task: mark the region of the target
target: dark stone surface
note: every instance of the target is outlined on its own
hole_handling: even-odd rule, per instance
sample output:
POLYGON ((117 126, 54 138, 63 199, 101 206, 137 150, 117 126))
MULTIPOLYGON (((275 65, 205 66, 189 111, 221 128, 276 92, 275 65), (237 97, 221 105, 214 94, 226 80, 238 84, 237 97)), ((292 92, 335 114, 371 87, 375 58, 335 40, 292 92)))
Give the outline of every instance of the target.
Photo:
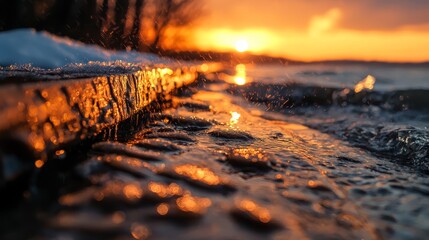
POLYGON ((14 84, 9 82, 0 86, 0 140, 0 166, 1 173, 0 185, 6 181, 14 179, 24 171, 43 165, 45 161, 55 155, 57 150, 70 146, 99 133, 103 130, 131 117, 156 100, 185 85, 192 83, 198 76, 197 67, 185 67, 174 70, 167 68, 150 68, 130 74, 94 77, 92 78, 64 80, 49 80, 25 81, 14 84))
MULTIPOLYGON (((183 104, 173 108, 163 108, 161 113, 151 112, 152 118, 145 118, 135 123, 140 127, 135 133, 127 138, 94 143, 89 151, 82 155, 82 161, 61 172, 49 165, 60 161, 49 161, 42 167, 32 191, 24 194, 20 202, 10 208, 0 204, 0 239, 426 239, 429 233, 429 179, 413 169, 389 162, 331 136, 298 124, 292 124, 285 121, 267 120, 248 108, 236 104, 237 99, 224 93, 200 90, 191 97, 173 97, 172 102, 181 103, 198 101, 213 108, 209 111, 194 111, 183 104), (210 134, 216 130, 248 132, 255 136, 252 141, 226 137, 214 137, 210 134), (156 160, 146 156, 159 156, 156 160), (207 127, 197 132, 193 129, 207 127), (44 201, 38 200, 49 195, 44 201), (168 119, 181 119, 174 122, 168 119)), ((75 160, 69 154, 64 162, 75 160)), ((5 199, 11 197, 2 193, 5 199)))

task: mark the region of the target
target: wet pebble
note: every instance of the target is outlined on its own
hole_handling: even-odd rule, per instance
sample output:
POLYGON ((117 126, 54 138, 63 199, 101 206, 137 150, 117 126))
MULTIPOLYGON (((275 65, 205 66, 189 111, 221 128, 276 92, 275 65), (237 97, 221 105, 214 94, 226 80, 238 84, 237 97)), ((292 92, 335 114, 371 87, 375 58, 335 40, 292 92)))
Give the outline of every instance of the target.
POLYGON ((142 240, 150 238, 151 232, 148 227, 141 223, 133 223, 130 228, 130 233, 133 238, 137 240, 142 240))
POLYGON ((141 140, 137 140, 132 142, 135 146, 141 147, 150 150, 154 151, 169 152, 176 152, 181 150, 181 148, 175 144, 172 143, 161 139, 145 139, 141 140))
POLYGON ((182 116, 178 116, 172 115, 165 114, 158 116, 166 123, 170 123, 182 129, 193 131, 205 130, 213 126, 213 122, 204 119, 193 116, 188 117, 182 116))
POLYGON ((97 192, 98 191, 96 187, 89 187, 85 189, 77 192, 76 192, 65 194, 59 197, 58 203, 62 205, 63 206, 72 207, 77 206, 81 206, 90 203, 93 199, 97 192))
POLYGON ((397 221, 394 216, 387 214, 383 214, 379 217, 382 219, 386 221, 393 222, 391 223, 396 223, 397 221))
POLYGON ((311 180, 307 182, 307 187, 312 190, 324 192, 333 192, 332 189, 327 186, 323 183, 319 181, 311 180))
POLYGON ((314 180, 309 180, 307 183, 307 188, 313 191, 314 194, 319 196, 320 198, 327 199, 331 199, 331 200, 340 198, 334 190, 332 189, 327 185, 320 181, 314 180))
POLYGON ((359 188, 352 188, 348 191, 353 195, 356 196, 363 196, 367 194, 367 191, 364 190, 359 188))
POLYGON ((246 132, 233 129, 216 129, 208 133, 213 137, 221 138, 231 140, 236 140, 251 141, 256 139, 250 134, 246 132))
POLYGON ((105 155, 96 157, 95 159, 109 165, 110 166, 122 171, 135 175, 142 177, 146 177, 148 175, 148 171, 153 171, 151 172, 157 171, 155 167, 146 162, 141 160, 141 159, 118 155, 108 154, 110 155, 105 155))
POLYGON ((176 141, 180 143, 186 142, 184 143, 194 143, 195 141, 192 137, 185 133, 181 132, 158 132, 154 133, 147 134, 143 137, 150 138, 160 138, 175 141, 176 141))
POLYGON ((357 160, 349 157, 343 156, 341 156, 337 158, 339 160, 343 162, 353 163, 357 164, 359 163, 363 163, 359 160, 357 160))
POLYGON ((112 214, 103 214, 95 212, 89 211, 76 212, 62 211, 55 217, 51 220, 49 225, 55 228, 68 229, 75 231, 82 231, 102 233, 107 233, 118 232, 122 230, 124 221, 126 216, 120 212, 115 212, 112 214))
POLYGON ((166 183, 151 181, 146 184, 138 182, 126 182, 115 180, 107 180, 102 187, 89 187, 83 190, 62 195, 59 199, 60 204, 65 207, 79 207, 90 204, 94 202, 105 204, 107 206, 113 206, 118 203, 135 204, 140 202, 151 203, 158 203, 172 200, 180 197, 187 193, 181 186, 175 183, 166 184, 166 183))
POLYGON ((138 182, 125 182, 114 180, 108 182, 97 191, 94 196, 94 200, 98 202, 102 206, 107 206, 109 209, 118 207, 118 204, 122 204, 133 205, 138 203, 142 200, 145 193, 142 185, 138 182))
POLYGON ((429 184, 426 186, 422 185, 418 186, 417 184, 417 186, 413 186, 409 187, 409 190, 412 192, 420 194, 423 196, 429 196, 429 184))
POLYGON ((277 220, 273 219, 272 213, 266 208, 261 205, 250 199, 245 198, 243 199, 236 199, 235 202, 234 207, 231 212, 231 213, 240 223, 244 221, 246 223, 259 229, 264 230, 270 230, 280 228, 281 224, 277 220))
POLYGON ((163 159, 161 154, 159 153, 149 152, 144 150, 137 147, 127 145, 122 143, 116 142, 100 142, 93 145, 92 149, 96 151, 101 152, 113 154, 120 154, 125 155, 130 157, 134 157, 149 161, 162 161, 163 159))
POLYGON ((96 157, 92 158, 88 159, 90 160, 85 161, 77 166, 74 172, 78 176, 84 178, 82 179, 87 179, 91 177, 92 175, 101 173, 105 172, 109 170, 108 167, 97 159, 96 157))
POLYGON ((153 130, 159 133, 162 132, 175 132, 176 130, 174 128, 170 127, 160 127, 158 128, 154 128, 153 130))
POLYGON ((146 189, 146 194, 145 198, 149 200, 149 201, 158 202, 162 202, 170 199, 177 198, 183 195, 185 191, 184 190, 181 186, 175 183, 166 184, 164 183, 151 181, 147 184, 146 189))
POLYGON ((228 192, 236 189, 226 179, 222 178, 210 169, 208 168, 192 164, 183 164, 181 165, 177 165, 171 168, 165 168, 163 174, 169 176, 186 180, 189 183, 201 187, 212 190, 220 190, 223 192, 228 192))
POLYGON ((249 148, 239 148, 235 149, 232 149, 228 152, 226 157, 226 161, 232 165, 237 166, 248 167, 255 168, 259 170, 266 170, 271 169, 270 156, 265 152, 261 149, 249 148))
POLYGON ((339 214, 336 219, 336 220, 338 224, 348 228, 354 229, 358 229, 363 227, 365 223, 360 219, 353 215, 344 213, 343 214, 339 214))
POLYGON ((199 111, 210 111, 212 107, 209 105, 204 103, 193 101, 186 101, 179 103, 179 106, 185 107, 185 108, 189 109, 189 110, 194 112, 199 111))
POLYGON ((310 205, 312 202, 312 198, 309 196, 301 192, 295 191, 284 191, 282 194, 282 196, 295 203, 305 205, 310 205))
POLYGON ((208 208, 212 205, 212 201, 208 198, 203 198, 194 196, 189 193, 187 193, 182 196, 178 198, 172 203, 162 203, 156 206, 156 213, 158 217, 168 218, 170 220, 176 220, 193 219, 202 217, 206 213, 208 208))

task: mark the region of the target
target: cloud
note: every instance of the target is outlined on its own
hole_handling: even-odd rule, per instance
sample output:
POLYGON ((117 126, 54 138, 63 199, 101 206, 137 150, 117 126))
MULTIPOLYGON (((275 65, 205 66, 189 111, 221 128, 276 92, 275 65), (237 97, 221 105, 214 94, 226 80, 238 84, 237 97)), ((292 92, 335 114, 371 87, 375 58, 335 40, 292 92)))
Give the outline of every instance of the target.
POLYGON ((194 46, 202 49, 233 50, 234 43, 239 39, 246 39, 249 43, 249 50, 253 52, 287 57, 300 60, 352 59, 390 61, 428 61, 429 49, 426 45, 429 41, 429 15, 427 11, 429 7, 429 0, 361 0, 357 1, 341 0, 268 0, 205 0, 211 4, 212 13, 211 17, 199 27, 193 42, 194 46))
POLYGON ((310 22, 308 31, 311 36, 314 36, 322 34, 322 33, 330 31, 334 29, 341 18, 342 14, 341 10, 338 8, 332 8, 323 15, 317 15, 312 18, 310 22))
POLYGON ((393 31, 401 28, 405 26, 417 26, 429 24, 429 16, 428 12, 429 6, 429 1, 425 0, 362 0, 358 1, 350 1, 347 5, 343 6, 344 16, 345 16, 341 24, 341 27, 350 29, 359 30, 393 31))
MULTIPOLYGON (((205 25, 211 27, 226 27, 238 30, 244 29, 250 27, 295 30, 300 30, 307 31, 309 25, 315 21, 316 17, 321 17, 331 10, 336 9, 340 10, 341 14, 341 21, 336 23, 336 27, 344 29, 368 31, 394 31, 410 25, 418 30, 422 25, 429 24, 429 13, 428 15, 429 4, 429 0, 360 0, 356 1, 344 0, 302 0, 298 1, 294 0, 248 0, 244 1, 236 0, 205 0, 210 17, 204 21, 205 25)), ((421 31, 425 31, 424 27, 421 31)))

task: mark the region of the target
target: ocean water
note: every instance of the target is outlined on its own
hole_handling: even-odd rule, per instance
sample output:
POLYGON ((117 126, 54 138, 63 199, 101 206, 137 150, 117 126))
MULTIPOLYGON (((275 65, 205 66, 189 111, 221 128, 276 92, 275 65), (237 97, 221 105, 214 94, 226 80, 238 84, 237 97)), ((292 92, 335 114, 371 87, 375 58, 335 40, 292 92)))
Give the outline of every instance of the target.
POLYGON ((233 83, 228 91, 236 95, 242 96, 253 105, 268 112, 268 118, 275 116, 287 121, 302 124, 346 141, 353 145, 364 149, 386 160, 414 167, 420 171, 429 172, 429 69, 421 66, 358 64, 337 65, 333 64, 312 64, 292 66, 274 65, 236 65, 235 70, 235 76, 228 80, 233 83))
POLYGON ((346 64, 342 65, 330 64, 308 64, 306 65, 294 65, 290 66, 276 65, 257 65, 247 66, 246 70, 249 77, 258 82, 275 84, 290 83, 298 83, 308 85, 324 87, 347 88, 353 88, 356 84, 369 75, 373 76, 377 80, 373 90, 378 91, 391 91, 398 90, 421 89, 429 90, 429 68, 421 66, 393 65, 359 64, 346 64))

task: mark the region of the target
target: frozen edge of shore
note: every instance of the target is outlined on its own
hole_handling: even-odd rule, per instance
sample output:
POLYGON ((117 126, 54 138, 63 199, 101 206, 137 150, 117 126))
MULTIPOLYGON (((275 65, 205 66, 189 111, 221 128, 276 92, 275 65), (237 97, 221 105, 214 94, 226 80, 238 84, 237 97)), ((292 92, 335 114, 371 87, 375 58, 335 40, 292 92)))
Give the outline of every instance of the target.
POLYGON ((0 96, 7 96, 0 99, 0 152, 2 152, 2 178, 0 184, 12 180, 21 173, 41 164, 63 146, 78 143, 87 138, 94 136, 103 130, 131 117, 160 98, 178 89, 195 81, 198 77, 199 66, 171 68, 148 68, 133 73, 60 81, 43 81, 18 84, 4 84, 0 90, 0 96), (22 158, 18 155, 29 152, 33 156, 29 158, 22 158))

